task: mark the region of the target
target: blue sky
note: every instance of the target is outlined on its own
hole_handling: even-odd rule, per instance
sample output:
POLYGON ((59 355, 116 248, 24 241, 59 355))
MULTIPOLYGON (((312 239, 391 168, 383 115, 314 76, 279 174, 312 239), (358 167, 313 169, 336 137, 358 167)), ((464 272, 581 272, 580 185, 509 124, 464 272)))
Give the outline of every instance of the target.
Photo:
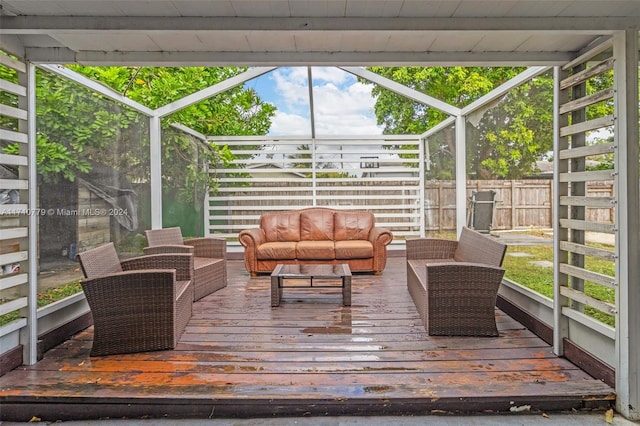
MULTIPOLYGON (((312 67, 316 135, 374 135, 382 133, 382 128, 377 126, 373 108, 375 101, 371 95, 372 86, 358 83, 356 77, 335 67, 312 67)), ((278 110, 273 120, 269 135, 311 135, 308 83, 308 71, 306 67, 283 67, 246 83, 246 86, 255 89, 263 101, 274 104, 278 110)))

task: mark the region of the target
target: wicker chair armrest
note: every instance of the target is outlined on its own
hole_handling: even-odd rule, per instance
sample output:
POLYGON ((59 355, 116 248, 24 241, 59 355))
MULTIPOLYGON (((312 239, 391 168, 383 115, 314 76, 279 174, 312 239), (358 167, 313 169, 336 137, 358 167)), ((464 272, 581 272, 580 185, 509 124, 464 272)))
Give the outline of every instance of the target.
POLYGON ((434 238, 415 238, 415 239, 406 239, 406 255, 407 259, 452 259, 457 246, 458 242, 454 240, 450 240, 434 238))
POLYGON ((254 248, 266 242, 266 236, 264 230, 260 228, 253 228, 251 229, 244 230, 239 233, 239 242, 245 247, 250 248, 254 248))
POLYGON ((141 256, 134 258, 123 260, 121 264, 124 271, 155 270, 175 270, 176 280, 183 281, 192 280, 193 268, 193 255, 185 253, 165 253, 163 254, 158 254, 141 256))
POLYGON ((199 257, 225 259, 226 257, 226 240, 222 238, 204 237, 196 238, 186 239, 184 242, 185 245, 194 247, 194 256, 199 257))
POLYGON ((120 272, 105 276, 81 281, 81 285, 92 310, 98 309, 102 311, 110 309, 118 310, 117 299, 126 300, 137 300, 141 303, 148 303, 152 300, 163 299, 165 303, 172 303, 175 299, 175 271, 171 270, 150 269, 120 272))
POLYGON ((390 244, 393 240, 393 236, 392 232, 388 229, 383 227, 378 227, 376 226, 371 229, 369 236, 369 240, 372 244, 377 245, 381 245, 386 246, 390 244))
MULTIPOLYGON (((464 262, 436 262, 426 264, 427 282, 427 288, 429 292, 438 291, 448 292, 457 290, 465 290, 461 293, 486 292, 495 296, 505 272, 504 268, 484 264, 464 262)), ((476 297, 472 295, 466 295, 466 297, 476 297)))
POLYGON ((149 246, 144 248, 143 251, 145 255, 159 254, 172 253, 189 253, 193 254, 194 250, 193 246, 187 245, 160 245, 156 246, 149 246))

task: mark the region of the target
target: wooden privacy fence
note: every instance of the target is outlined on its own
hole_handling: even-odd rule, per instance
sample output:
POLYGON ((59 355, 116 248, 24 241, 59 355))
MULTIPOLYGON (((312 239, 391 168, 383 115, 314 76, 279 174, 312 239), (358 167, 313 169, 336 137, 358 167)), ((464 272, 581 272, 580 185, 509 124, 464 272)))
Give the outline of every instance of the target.
MULTIPOLYGON (((335 136, 308 139, 294 136, 268 140, 263 137, 215 137, 214 143, 227 145, 235 157, 229 166, 208 169, 219 183, 218 191, 209 193, 205 201, 205 234, 228 238, 232 244, 242 229, 256 226, 263 211, 287 210, 315 206, 370 211, 375 214, 377 223, 391 229, 397 242, 426 233, 456 230, 456 206, 455 181, 425 181, 425 142, 413 135, 378 135, 369 137, 335 136)), ((496 191, 496 202, 492 230, 503 230, 527 228, 552 228, 553 213, 553 181, 549 179, 525 179, 521 180, 467 180, 467 200, 473 191, 496 191)), ((587 184, 585 195, 600 198, 613 195, 613 181, 596 180, 587 184)), ((612 224, 613 211, 600 203, 586 208, 586 215, 594 222, 612 224)))
MULTIPOLYGON (((467 181, 467 191, 469 196, 472 190, 483 191, 496 190, 496 203, 494 211, 493 230, 505 230, 525 228, 551 228, 553 215, 553 181, 549 179, 527 179, 525 180, 473 180, 467 181)), ((426 181, 425 186, 425 225, 426 231, 436 232, 447 231, 456 229, 455 181, 426 181)), ((613 181, 589 182, 587 189, 587 196, 613 196, 613 181)), ((587 212, 590 221, 608 223, 613 223, 614 213, 613 208, 589 208, 587 212)))
MULTIPOLYGON (((526 180, 497 180, 467 181, 467 192, 470 197, 472 190, 483 191, 496 190, 496 202, 492 230, 506 230, 528 228, 552 228, 553 208, 553 181, 549 179, 528 179, 526 180)), ((251 186, 260 193, 246 194, 250 197, 239 197, 235 193, 232 200, 226 199, 218 205, 217 209, 224 208, 220 204, 226 205, 236 211, 246 209, 254 214, 234 216, 237 228, 255 226, 260 212, 265 210, 308 207, 312 203, 308 200, 297 200, 303 187, 309 192, 309 200, 312 196, 310 189, 300 182, 272 182, 256 182, 251 186), (276 200, 272 198, 274 194, 280 195, 276 200)), ((426 181, 424 187, 424 220, 426 233, 456 230, 455 181, 426 181)), ((377 187, 378 204, 388 204, 389 212, 397 210, 405 215, 414 216, 418 211, 418 193, 413 184, 405 188, 405 199, 399 200, 394 197, 387 198, 379 192, 386 192, 384 187, 377 187)), ((358 184, 351 183, 347 189, 351 191, 348 199, 343 200, 348 208, 368 209, 366 192, 373 189, 362 184, 362 189, 356 189, 358 184)), ((588 196, 611 196, 613 192, 613 180, 602 182, 590 182, 587 189, 588 196)), ((613 223, 614 212, 613 208, 588 208, 587 213, 591 221, 605 223, 613 223)), ((221 227, 215 220, 225 219, 230 220, 230 216, 218 216, 214 214, 209 217, 211 228, 221 227)), ((333 182, 334 185, 345 186, 343 182, 333 182)), ((386 182, 401 186, 398 178, 398 182, 386 182)), ((389 195, 395 192, 385 188, 389 195)), ((215 196, 209 201, 214 205, 215 196)), ((336 206, 342 204, 336 200, 336 206)), ((415 225, 410 229, 417 230, 415 225)))

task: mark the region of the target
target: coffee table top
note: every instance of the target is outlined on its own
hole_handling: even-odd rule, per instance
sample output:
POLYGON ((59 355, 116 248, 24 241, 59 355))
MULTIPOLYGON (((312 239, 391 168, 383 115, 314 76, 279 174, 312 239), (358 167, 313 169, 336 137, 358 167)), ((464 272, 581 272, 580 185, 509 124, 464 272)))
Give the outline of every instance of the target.
POLYGON ((289 278, 339 278, 352 275, 348 264, 278 264, 271 275, 274 276, 289 278))

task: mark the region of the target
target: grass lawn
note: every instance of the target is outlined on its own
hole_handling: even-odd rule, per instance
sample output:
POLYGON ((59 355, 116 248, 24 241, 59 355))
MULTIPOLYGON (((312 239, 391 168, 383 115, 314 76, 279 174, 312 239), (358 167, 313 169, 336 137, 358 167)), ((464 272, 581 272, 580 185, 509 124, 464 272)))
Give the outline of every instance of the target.
MULTIPOLYGON (((553 298, 553 267, 542 266, 535 262, 553 262, 553 246, 509 246, 503 265, 506 271, 505 278, 522 285, 550 298, 553 298), (520 256, 509 255, 515 253, 528 255, 520 256)), ((615 303, 615 293, 613 289, 585 281, 585 293, 590 296, 602 301, 615 303)), ((585 269, 614 277, 614 263, 596 258, 585 257, 585 269)), ((610 315, 586 306, 585 313, 611 326, 615 326, 615 318, 610 315)))
MULTIPOLYGON (((47 305, 83 291, 79 279, 68 283, 62 284, 57 287, 49 289, 44 292, 38 293, 38 307, 43 307, 47 305)), ((0 326, 7 324, 19 318, 19 311, 14 311, 0 316, 0 326)))

